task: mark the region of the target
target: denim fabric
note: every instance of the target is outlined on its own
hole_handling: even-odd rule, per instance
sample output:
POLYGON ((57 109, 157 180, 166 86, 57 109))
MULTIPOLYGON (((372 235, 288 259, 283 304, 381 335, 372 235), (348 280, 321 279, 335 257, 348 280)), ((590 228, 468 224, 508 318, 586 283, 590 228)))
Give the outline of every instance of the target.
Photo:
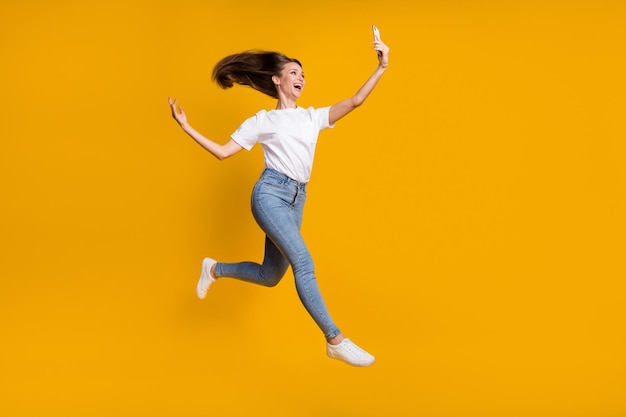
POLYGON ((257 223, 266 234, 264 259, 262 264, 252 262, 226 263, 217 262, 215 273, 216 277, 230 277, 269 287, 277 285, 284 275, 290 264, 295 277, 295 282, 298 295, 305 308, 323 332, 327 340, 341 333, 330 317, 322 297, 316 280, 312 258, 300 233, 303 211, 306 198, 306 183, 302 183, 288 177, 272 169, 266 168, 254 188, 252 196, 252 212, 257 223))

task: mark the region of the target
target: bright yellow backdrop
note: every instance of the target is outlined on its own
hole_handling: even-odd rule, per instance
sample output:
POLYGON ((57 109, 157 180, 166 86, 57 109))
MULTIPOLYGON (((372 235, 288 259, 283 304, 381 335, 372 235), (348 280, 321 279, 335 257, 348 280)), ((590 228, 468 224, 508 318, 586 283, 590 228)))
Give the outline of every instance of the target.
POLYGON ((1 63, 0 234, 0 416, 239 416, 610 417, 626 416, 625 247, 626 5, 618 1, 336 1, 288 2, 132 1, 3 1, 0 6, 1 63), (228 280, 220 281, 201 302, 194 295, 201 259, 208 254, 225 261, 261 258, 263 237, 249 213, 249 192, 263 165, 259 148, 220 163, 186 137, 170 117, 166 97, 177 96, 197 130, 224 142, 243 120, 274 101, 244 87, 222 92, 210 80, 211 67, 224 55, 251 48, 278 50, 302 60, 309 82, 300 105, 328 106, 356 91, 376 67, 369 26, 375 22, 392 51, 390 69, 366 104, 320 138, 303 230, 313 252, 322 289, 333 316, 346 334, 375 354, 379 361, 369 369, 355 369, 326 358, 322 336, 298 301, 290 274, 273 290, 228 280))

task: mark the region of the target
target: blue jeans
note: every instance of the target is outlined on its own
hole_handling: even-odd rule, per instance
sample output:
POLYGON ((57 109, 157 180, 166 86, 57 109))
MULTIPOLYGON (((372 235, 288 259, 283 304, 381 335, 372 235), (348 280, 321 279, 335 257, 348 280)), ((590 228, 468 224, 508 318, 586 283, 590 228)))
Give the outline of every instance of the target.
POLYGON ((301 183, 267 167, 254 187, 252 198, 252 212, 257 223, 266 234, 264 259, 262 264, 251 262, 229 263, 217 263, 215 271, 216 277, 230 277, 269 287, 277 285, 291 264, 294 275, 297 293, 305 308, 323 332, 327 339, 333 338, 341 333, 330 317, 320 292, 315 275, 313 261, 300 232, 306 195, 306 183, 301 183))

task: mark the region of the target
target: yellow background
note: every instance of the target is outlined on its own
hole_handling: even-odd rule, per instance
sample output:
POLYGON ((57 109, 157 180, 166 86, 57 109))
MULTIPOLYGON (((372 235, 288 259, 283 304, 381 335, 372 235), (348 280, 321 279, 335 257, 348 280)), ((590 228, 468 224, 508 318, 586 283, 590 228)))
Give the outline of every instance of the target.
POLYGON ((0 416, 238 416, 615 417, 626 416, 625 237, 626 5, 620 1, 347 1, 275 2, 149 1, 5 1, 1 2, 0 207, 0 416), (302 60, 309 82, 299 105, 329 106, 355 92, 376 67, 369 26, 375 22, 391 49, 390 69, 365 105, 320 137, 303 230, 316 262, 320 285, 331 312, 345 334, 378 356, 374 367, 359 370, 326 358, 322 336, 298 301, 290 272, 279 286, 270 290, 231 280, 219 281, 203 302, 194 297, 201 259, 208 254, 222 261, 261 259, 263 237, 249 213, 249 194, 263 164, 259 148, 220 163, 186 137, 170 117, 167 96, 179 97, 194 128, 223 143, 244 119, 275 102, 247 88, 220 91, 210 80, 211 67, 224 55, 251 48, 278 50, 302 60))

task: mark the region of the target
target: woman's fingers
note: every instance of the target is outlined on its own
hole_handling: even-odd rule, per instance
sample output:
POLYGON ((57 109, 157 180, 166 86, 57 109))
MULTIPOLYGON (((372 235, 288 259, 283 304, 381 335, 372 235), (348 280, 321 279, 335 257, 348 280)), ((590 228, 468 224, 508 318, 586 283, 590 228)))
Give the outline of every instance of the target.
POLYGON ((383 52, 388 52, 389 50, 389 49, 386 44, 379 40, 377 40, 373 42, 375 50, 383 52))
POLYGON ((172 113, 173 116, 175 116, 176 112, 176 104, 177 100, 172 98, 168 97, 168 102, 170 106, 172 113))
POLYGON ((386 44, 385 44, 380 40, 378 39, 373 42, 374 47, 372 48, 377 52, 379 61, 380 63, 383 67, 387 67, 388 63, 388 57, 389 49, 386 44))
POLYGON ((182 108, 181 106, 177 104, 177 99, 174 99, 168 98, 168 101, 172 110, 173 114, 182 113, 182 108))
POLYGON ((183 110, 181 106, 177 104, 177 99, 173 99, 169 97, 168 98, 168 102, 170 106, 172 114, 172 117, 176 119, 176 120, 180 120, 184 119, 185 115, 183 110))

